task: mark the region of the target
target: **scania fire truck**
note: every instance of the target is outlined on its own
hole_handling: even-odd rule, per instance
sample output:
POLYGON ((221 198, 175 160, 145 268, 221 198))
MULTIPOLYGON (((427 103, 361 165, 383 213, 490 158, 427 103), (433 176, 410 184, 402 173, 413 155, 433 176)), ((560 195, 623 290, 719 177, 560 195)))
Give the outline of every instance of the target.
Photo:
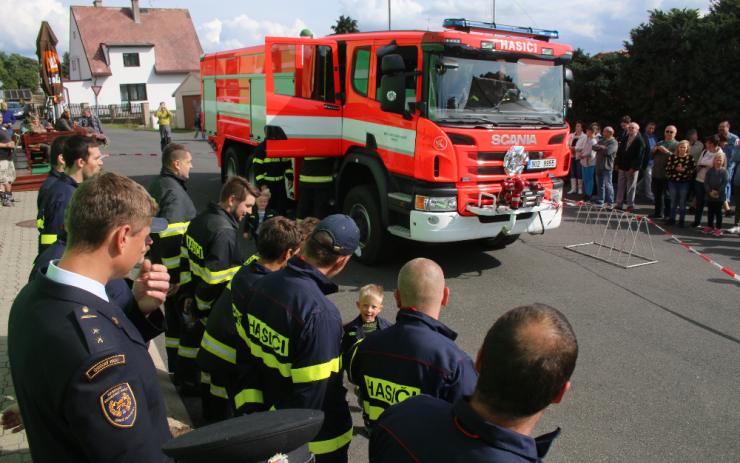
MULTIPOLYGON (((204 55, 201 61, 204 125, 225 178, 233 174, 254 178, 253 160, 256 147, 265 142, 268 157, 293 158, 297 179, 303 157, 334 157, 334 199, 339 209, 353 218, 361 229, 361 246, 357 253, 361 260, 371 264, 390 252, 395 237, 424 242, 487 241, 491 246, 512 243, 520 233, 540 233, 559 226, 561 218, 562 177, 569 170, 568 128, 565 118, 569 97, 571 46, 551 42, 559 36, 556 31, 517 27, 449 18, 441 31, 391 31, 344 34, 319 38, 267 37, 262 45, 204 55)), ((295 197, 302 194, 295 181, 288 188, 295 197)))

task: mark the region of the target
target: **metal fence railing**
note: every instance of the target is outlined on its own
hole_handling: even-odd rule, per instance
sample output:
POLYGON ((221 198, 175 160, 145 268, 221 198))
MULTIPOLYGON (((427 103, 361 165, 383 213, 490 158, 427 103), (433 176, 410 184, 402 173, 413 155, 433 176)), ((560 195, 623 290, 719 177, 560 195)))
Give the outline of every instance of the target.
POLYGON ((89 109, 94 114, 103 122, 126 123, 133 123, 146 124, 142 103, 125 103, 118 105, 90 105, 72 104, 68 105, 72 119, 81 117, 85 109, 89 109))

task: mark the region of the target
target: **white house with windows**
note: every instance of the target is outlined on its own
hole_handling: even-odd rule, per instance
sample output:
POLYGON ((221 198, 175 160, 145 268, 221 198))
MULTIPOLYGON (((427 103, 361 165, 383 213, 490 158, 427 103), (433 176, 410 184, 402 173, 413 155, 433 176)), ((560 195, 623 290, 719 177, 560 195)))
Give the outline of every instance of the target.
POLYGON ((64 83, 70 104, 108 105, 147 101, 153 110, 163 100, 171 110, 175 108, 173 93, 191 72, 199 72, 199 60, 203 52, 189 13, 187 9, 139 8, 139 0, 131 0, 131 7, 104 7, 101 0, 95 0, 92 6, 70 6, 70 80, 64 83))

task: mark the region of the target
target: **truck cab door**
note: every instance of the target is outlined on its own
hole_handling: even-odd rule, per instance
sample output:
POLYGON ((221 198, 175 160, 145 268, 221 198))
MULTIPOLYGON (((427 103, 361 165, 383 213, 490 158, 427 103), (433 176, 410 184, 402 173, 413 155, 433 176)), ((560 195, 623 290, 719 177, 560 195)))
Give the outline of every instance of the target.
POLYGON ((265 80, 267 157, 274 157, 341 156, 342 122, 342 107, 340 98, 338 53, 336 41, 324 39, 266 37, 265 42, 265 80))

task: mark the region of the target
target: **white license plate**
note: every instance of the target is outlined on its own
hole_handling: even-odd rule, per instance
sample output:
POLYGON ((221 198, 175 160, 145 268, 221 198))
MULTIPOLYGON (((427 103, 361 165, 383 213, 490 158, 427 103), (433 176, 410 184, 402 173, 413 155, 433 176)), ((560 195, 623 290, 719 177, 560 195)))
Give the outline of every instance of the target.
POLYGON ((533 159, 528 161, 528 169, 548 169, 556 167, 556 159, 552 158, 546 159, 533 159))

